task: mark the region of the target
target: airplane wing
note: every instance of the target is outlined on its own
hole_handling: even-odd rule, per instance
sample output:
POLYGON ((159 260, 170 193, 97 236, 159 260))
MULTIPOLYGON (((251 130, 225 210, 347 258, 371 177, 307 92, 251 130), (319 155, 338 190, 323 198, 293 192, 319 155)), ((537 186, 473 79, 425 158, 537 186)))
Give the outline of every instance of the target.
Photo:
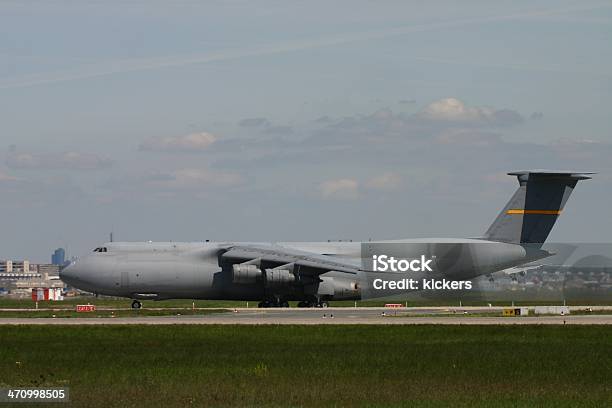
POLYGON ((540 264, 538 265, 522 266, 512 267, 501 271, 499 271, 511 276, 514 275, 518 275, 525 276, 527 273, 539 271, 543 270, 544 265, 540 264))
POLYGON ((276 245, 263 246, 255 245, 234 245, 226 248, 224 252, 220 255, 220 260, 225 263, 229 263, 234 265, 234 271, 236 265, 241 265, 245 266, 252 265, 257 266, 260 270, 279 269, 289 270, 298 275, 307 275, 316 276, 331 271, 337 271, 349 274, 357 274, 363 270, 357 265, 346 262, 342 262, 335 258, 310 252, 291 249, 276 245))

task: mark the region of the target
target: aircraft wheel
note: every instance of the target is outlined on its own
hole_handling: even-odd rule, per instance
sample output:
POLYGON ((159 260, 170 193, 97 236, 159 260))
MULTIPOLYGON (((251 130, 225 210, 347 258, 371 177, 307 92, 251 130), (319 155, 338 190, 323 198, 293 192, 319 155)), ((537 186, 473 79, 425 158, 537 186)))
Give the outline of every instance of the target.
POLYGON ((320 301, 319 303, 319 307, 322 308, 327 308, 329 305, 330 304, 326 301, 320 301))
POLYGON ((289 304, 288 301, 283 301, 281 302, 280 302, 279 306, 283 308, 289 308, 289 304))
POLYGON ((132 309, 140 309, 142 306, 141 302, 137 300, 133 300, 132 305, 131 304, 132 309))

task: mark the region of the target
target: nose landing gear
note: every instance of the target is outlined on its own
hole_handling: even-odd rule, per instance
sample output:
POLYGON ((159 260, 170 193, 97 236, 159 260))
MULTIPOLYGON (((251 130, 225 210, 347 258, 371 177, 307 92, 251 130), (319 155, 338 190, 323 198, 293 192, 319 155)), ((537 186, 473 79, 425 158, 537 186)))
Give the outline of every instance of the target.
POLYGON ((142 305, 140 301, 134 299, 131 305, 132 309, 138 310, 136 309, 141 309, 142 305))

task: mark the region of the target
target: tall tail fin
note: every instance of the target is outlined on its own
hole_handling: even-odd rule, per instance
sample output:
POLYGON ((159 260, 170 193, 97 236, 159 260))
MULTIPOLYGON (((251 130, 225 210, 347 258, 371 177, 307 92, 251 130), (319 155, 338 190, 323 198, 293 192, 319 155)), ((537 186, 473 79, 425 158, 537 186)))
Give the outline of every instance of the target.
POLYGON ((519 187, 510 200, 486 232, 484 238, 489 240, 512 243, 531 244, 543 244, 551 231, 565 204, 579 180, 591 179, 588 175, 593 173, 562 171, 533 170, 507 173, 518 177, 519 187))

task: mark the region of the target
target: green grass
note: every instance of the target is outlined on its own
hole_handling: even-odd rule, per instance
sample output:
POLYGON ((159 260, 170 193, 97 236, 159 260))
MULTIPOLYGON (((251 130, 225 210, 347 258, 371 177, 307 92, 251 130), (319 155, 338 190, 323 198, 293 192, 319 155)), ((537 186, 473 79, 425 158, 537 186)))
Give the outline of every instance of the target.
POLYGON ((467 406, 544 406, 565 407, 586 406, 599 407, 612 405, 612 328, 608 326, 222 326, 4 326, 0 331, 0 386, 70 386, 73 406, 101 407, 266 406, 467 406))

